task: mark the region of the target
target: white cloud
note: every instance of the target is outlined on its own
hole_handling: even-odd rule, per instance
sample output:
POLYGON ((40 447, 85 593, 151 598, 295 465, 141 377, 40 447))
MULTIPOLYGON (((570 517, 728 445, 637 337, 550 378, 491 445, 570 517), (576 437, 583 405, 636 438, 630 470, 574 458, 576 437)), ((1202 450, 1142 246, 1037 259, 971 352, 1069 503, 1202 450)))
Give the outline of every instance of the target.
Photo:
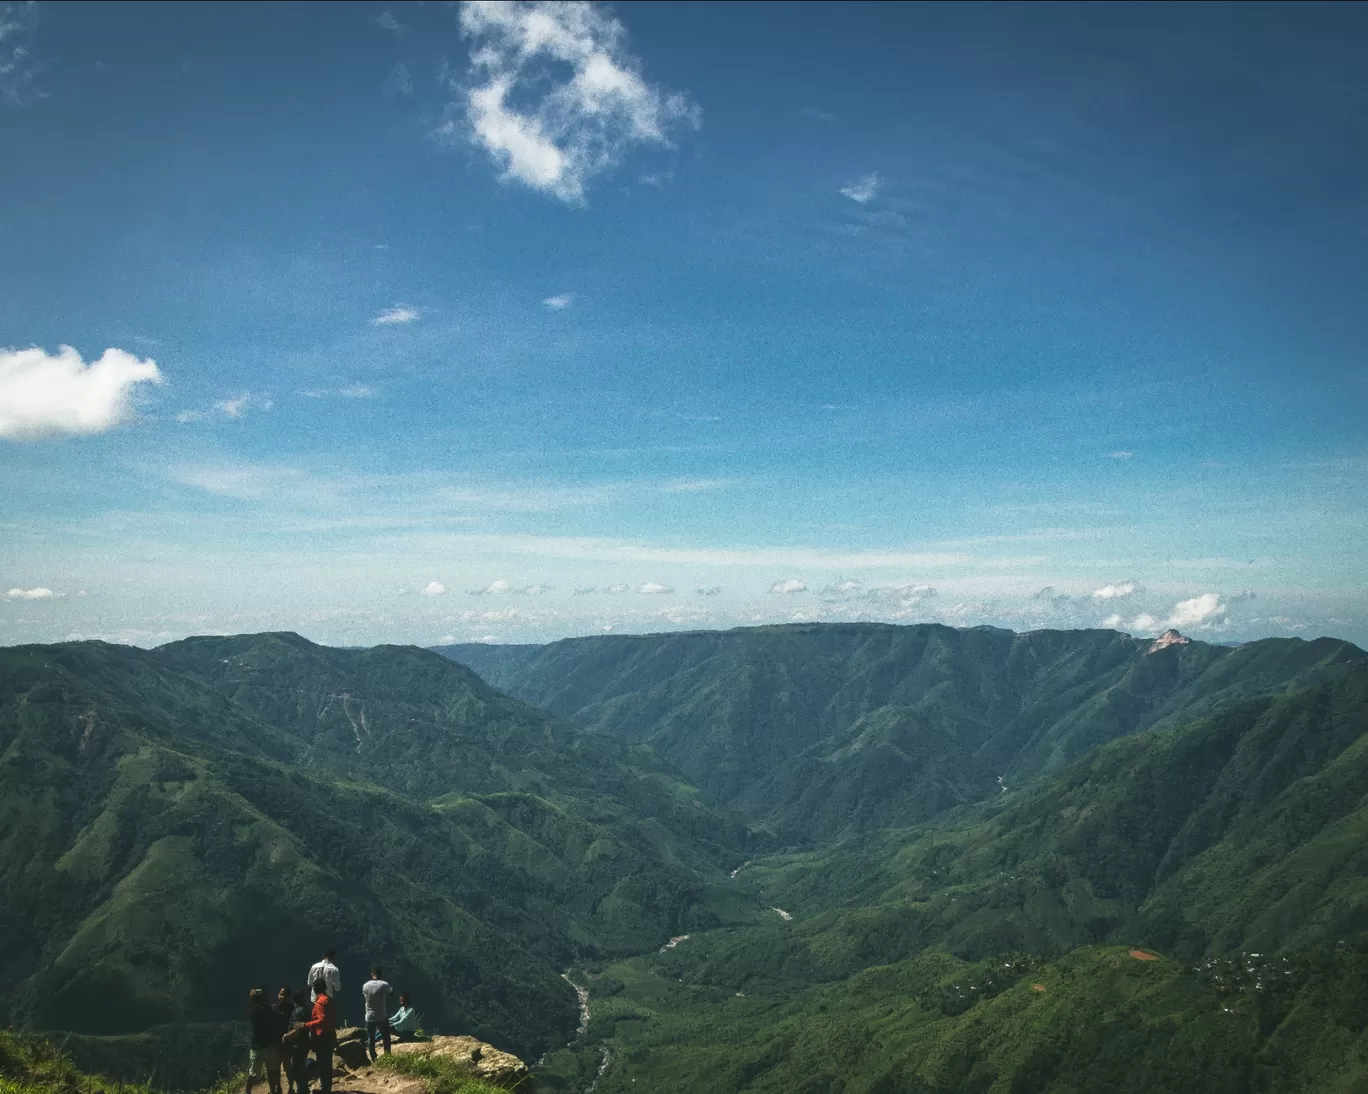
POLYGON ((41 587, 26 589, 15 587, 8 590, 5 596, 9 599, 16 600, 20 599, 27 600, 43 600, 57 598, 58 594, 49 588, 41 587))
POLYGON ((559 311, 568 307, 572 302, 574 297, 574 293, 566 293, 546 298, 541 302, 549 309, 559 311))
POLYGON ((37 347, 26 349, 0 349, 0 439, 30 440, 59 435, 96 434, 110 429, 132 416, 131 394, 135 385, 142 382, 160 383, 163 377, 153 359, 140 359, 122 350, 109 347, 98 360, 86 365, 76 349, 63 345, 55 356, 37 347))
POLYGON ((345 398, 369 398, 375 396, 375 390, 372 386, 356 383, 338 389, 337 394, 345 398))
POLYGON ((1110 583, 1094 590, 1091 595, 1097 599, 1108 600, 1125 598, 1137 592, 1139 586, 1133 580, 1120 583, 1110 583))
POLYGON ((1108 616, 1101 621, 1100 626, 1105 629, 1121 629, 1124 624, 1121 615, 1117 614, 1113 614, 1108 616))
POLYGON ((376 18, 376 23, 384 29, 394 32, 402 31, 403 27, 387 9, 376 18))
POLYGON ((433 580, 422 591, 423 595, 432 596, 437 596, 444 595, 447 591, 446 586, 440 582, 433 580))
POLYGON ((371 320, 372 325, 379 326, 405 325, 420 319, 421 313, 418 309, 402 305, 397 305, 382 312, 371 320))
POLYGON ((512 588, 511 583, 504 579, 497 579, 481 589, 469 590, 470 595, 498 595, 510 592, 512 588))
POLYGON ((1175 604, 1165 625, 1176 629, 1189 628, 1198 628, 1209 626, 1219 617, 1225 614, 1226 608, 1216 593, 1207 593, 1175 604))
POLYGON ((673 588, 667 585, 656 582, 648 582, 641 584, 638 588, 639 594, 654 595, 659 595, 670 594, 674 592, 673 588))
POLYGON ((807 592, 807 585, 799 579, 775 580, 769 591, 773 594, 786 594, 790 595, 807 592))
POLYGON ((1135 454, 1132 450, 1118 450, 1107 453, 1107 458, 1115 460, 1129 460, 1133 458, 1135 454))
MULTIPOLYGON (((700 111, 682 94, 667 94, 643 80, 640 62, 626 50, 626 29, 608 10, 587 2, 469 0, 461 9, 461 33, 471 41, 471 66, 464 94, 464 112, 470 139, 496 162, 505 181, 514 181, 572 204, 582 204, 588 182, 616 166, 631 147, 641 145, 670 146, 668 131, 677 124, 699 125, 700 111)), ((457 125, 449 120, 438 134, 455 136, 457 125)))
POLYGON ((1137 631, 1152 631, 1159 629, 1159 619, 1148 613, 1141 613, 1130 624, 1131 629, 1137 631))
POLYGON ((629 591, 629 586, 624 583, 616 583, 606 587, 604 592, 613 595, 617 595, 625 593, 629 591))
POLYGON ((844 187, 839 191, 842 195, 860 204, 866 204, 876 197, 882 184, 879 174, 871 172, 863 176, 854 182, 844 187))

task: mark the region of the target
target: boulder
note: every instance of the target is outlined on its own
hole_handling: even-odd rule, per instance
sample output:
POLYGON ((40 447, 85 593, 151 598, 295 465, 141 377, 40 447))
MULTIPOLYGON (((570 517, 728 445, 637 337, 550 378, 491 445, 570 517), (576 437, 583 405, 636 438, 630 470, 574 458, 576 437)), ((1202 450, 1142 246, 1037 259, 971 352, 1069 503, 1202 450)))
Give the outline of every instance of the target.
POLYGON ((406 1042, 393 1045, 392 1050, 395 1054, 432 1056, 450 1060, 465 1067, 472 1076, 496 1085, 509 1087, 525 1078, 528 1073, 528 1066, 517 1057, 469 1036, 439 1036, 427 1041, 406 1042))
POLYGON ((339 1064, 350 1070, 356 1070, 367 1065, 369 1061, 366 1050, 366 1030, 362 1027, 349 1027, 337 1030, 334 1054, 335 1070, 339 1064))

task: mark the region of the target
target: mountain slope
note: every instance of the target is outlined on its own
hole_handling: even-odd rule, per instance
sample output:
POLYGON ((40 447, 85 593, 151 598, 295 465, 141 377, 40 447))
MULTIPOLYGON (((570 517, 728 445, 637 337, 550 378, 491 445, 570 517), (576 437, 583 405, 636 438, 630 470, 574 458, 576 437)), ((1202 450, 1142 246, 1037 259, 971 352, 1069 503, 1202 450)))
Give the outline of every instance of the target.
MULTIPOLYGON (((810 920, 782 934, 802 968, 813 967, 811 953, 837 953, 833 935, 884 939, 857 959, 879 962, 931 945, 974 959, 1012 950, 1051 953, 1094 942, 1132 939, 1191 957, 1240 949, 1265 952, 1298 947, 1368 928, 1368 672, 1368 666, 1350 666, 1311 688, 1247 701, 1178 729, 1150 731, 1112 742, 1055 776, 916 828, 880 832, 801 855, 759 860, 740 876, 766 899, 810 920)), ((739 954, 722 961, 738 975, 745 959, 739 954)))
POLYGON ((443 647, 437 652, 467 662, 496 686, 587 728, 649 744, 702 787, 756 819, 765 819, 797 838, 817 839, 924 820, 959 804, 983 800, 1036 775, 1057 770, 1108 740, 1152 727, 1176 724, 1242 698, 1305 684, 1368 655, 1342 640, 1268 640, 1234 648, 1189 642, 1150 652, 1150 643, 1111 631, 1042 631, 1020 634, 989 628, 959 630, 937 625, 805 624, 689 634, 571 639, 540 647, 443 647))
POLYGON ((550 1079, 568 1088, 607 1055, 610 1064, 599 1089, 900 1092, 957 1091, 1352 1091, 1368 1087, 1368 684, 1368 666, 1350 665, 1305 689, 1247 700, 1180 727, 1121 738, 1031 785, 911 829, 881 831, 799 855, 758 858, 736 877, 776 910, 759 924, 695 935, 658 954, 614 963, 587 979, 594 1021, 586 1044, 549 1061, 550 1079))
POLYGON ((576 730, 493 691, 470 672, 426 651, 393 647, 364 651, 328 650, 289 634, 189 640, 148 652, 94 642, 0 650, 0 926, 16 957, 0 966, 0 991, 12 1018, 37 1027, 120 1034, 167 1021, 236 1019, 248 981, 298 981, 324 945, 337 945, 345 970, 344 1018, 370 961, 379 960, 418 998, 430 1026, 464 1028, 532 1055, 575 1027, 574 995, 558 974, 575 956, 638 952, 683 929, 744 919, 752 912, 725 879, 745 833, 709 810, 696 792, 646 750, 576 730))
POLYGON ((595 1013, 587 1042, 577 1050, 557 1052, 543 1071, 551 1089, 580 1090, 602 1065, 597 1090, 610 1094, 647 1090, 656 1094, 840 1092, 844 1094, 1017 1094, 1112 1091, 1130 1094, 1313 1094, 1360 1091, 1368 1084, 1368 1040, 1363 1007, 1368 1001, 1368 939, 1362 935, 1280 959, 1245 954, 1192 967, 1143 951, 1138 959, 1125 947, 1089 947, 1049 962, 1016 955, 974 965, 937 952, 862 970, 840 981, 796 989, 731 991, 696 974, 712 940, 705 936, 664 954, 617 963, 587 981, 595 1013))

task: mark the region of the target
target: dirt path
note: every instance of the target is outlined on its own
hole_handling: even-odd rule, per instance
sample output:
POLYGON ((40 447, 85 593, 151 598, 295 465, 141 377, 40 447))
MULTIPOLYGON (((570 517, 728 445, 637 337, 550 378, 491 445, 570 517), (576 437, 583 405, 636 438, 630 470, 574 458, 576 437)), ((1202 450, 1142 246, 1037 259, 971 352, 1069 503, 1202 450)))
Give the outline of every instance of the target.
POLYGON ((342 1094, 426 1094, 427 1088, 421 1079, 403 1075, 377 1067, 366 1067, 341 1078, 333 1078, 333 1091, 342 1094))

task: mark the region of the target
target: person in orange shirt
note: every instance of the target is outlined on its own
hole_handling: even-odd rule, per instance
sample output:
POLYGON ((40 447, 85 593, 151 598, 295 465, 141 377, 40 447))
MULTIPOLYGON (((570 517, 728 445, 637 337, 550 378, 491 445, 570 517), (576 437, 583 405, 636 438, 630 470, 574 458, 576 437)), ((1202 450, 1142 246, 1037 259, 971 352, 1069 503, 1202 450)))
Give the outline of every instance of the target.
POLYGON ((307 1032, 310 1036, 316 1059, 321 1094, 331 1094, 332 1080, 332 1063, 336 1037, 335 1005, 328 993, 328 982, 320 976, 311 986, 314 994, 314 1000, 311 1019, 301 1024, 289 1036, 297 1037, 307 1032))

